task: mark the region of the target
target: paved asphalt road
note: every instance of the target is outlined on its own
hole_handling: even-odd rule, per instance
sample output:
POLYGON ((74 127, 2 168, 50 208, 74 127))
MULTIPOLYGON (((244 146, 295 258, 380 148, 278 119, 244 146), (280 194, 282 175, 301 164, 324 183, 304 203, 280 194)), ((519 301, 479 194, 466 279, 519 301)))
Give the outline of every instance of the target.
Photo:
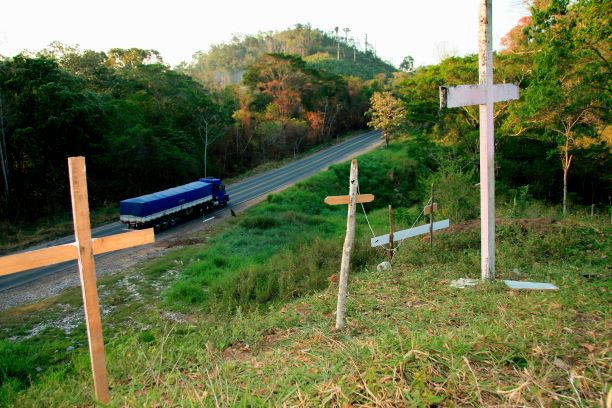
MULTIPOLYGON (((370 131, 296 161, 290 163, 282 167, 262 173, 227 186, 226 190, 230 197, 230 207, 244 206, 251 201, 304 179, 319 172, 332 164, 351 158, 356 153, 370 149, 379 144, 380 140, 380 131, 370 131)), ((16 287, 43 277, 74 267, 76 260, 51 266, 0 277, 0 291, 16 287)), ((94 228, 91 234, 95 237, 99 237, 116 234, 125 230, 123 224, 119 222, 115 222, 94 228)), ((32 247, 31 250, 73 242, 75 236, 69 236, 32 247)), ((181 226, 176 227, 156 234, 156 241, 177 235, 181 232, 181 226)), ((217 210, 211 214, 206 214, 205 217, 210 217, 220 211, 230 211, 226 208, 217 210)), ((112 253, 96 255, 96 259, 114 255, 112 253)), ((201 222, 200 217, 183 224, 201 222)))

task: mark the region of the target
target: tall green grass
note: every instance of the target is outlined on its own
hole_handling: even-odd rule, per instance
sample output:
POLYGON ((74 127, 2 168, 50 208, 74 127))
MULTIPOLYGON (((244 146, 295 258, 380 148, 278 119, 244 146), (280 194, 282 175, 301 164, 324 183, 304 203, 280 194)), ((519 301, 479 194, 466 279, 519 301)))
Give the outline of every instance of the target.
MULTIPOLYGON (((327 278, 337 271, 346 224, 346 206, 327 206, 322 200, 329 195, 342 195, 348 192, 349 162, 330 167, 330 171, 319 174, 280 193, 269 196, 267 201, 245 212, 224 232, 212 240, 183 271, 181 277, 165 294, 166 304, 179 309, 196 306, 218 311, 232 310, 239 306, 243 309, 257 307, 271 302, 293 298, 323 288, 327 283, 327 278)), ((419 180, 429 171, 426 162, 434 146, 424 142, 419 143, 395 144, 359 158, 359 184, 361 193, 374 193, 376 200, 366 206, 368 211, 389 205, 406 206, 422 201, 422 191, 419 187, 419 180)), ((356 246, 352 259, 353 267, 356 271, 375 259, 375 252, 363 241, 356 246)), ((364 237, 370 235, 361 213, 359 233, 364 237)))

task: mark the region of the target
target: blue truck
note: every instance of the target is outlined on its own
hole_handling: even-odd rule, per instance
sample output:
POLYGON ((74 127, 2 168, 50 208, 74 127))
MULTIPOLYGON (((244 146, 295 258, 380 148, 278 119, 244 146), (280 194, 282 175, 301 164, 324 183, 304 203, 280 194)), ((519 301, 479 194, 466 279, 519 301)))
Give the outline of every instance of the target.
POLYGON ((203 214, 217 207, 225 206, 229 201, 229 196, 219 178, 202 178, 197 181, 150 194, 124 200, 120 202, 120 220, 130 228, 137 229, 152 227, 161 230, 175 225, 180 220, 203 214))

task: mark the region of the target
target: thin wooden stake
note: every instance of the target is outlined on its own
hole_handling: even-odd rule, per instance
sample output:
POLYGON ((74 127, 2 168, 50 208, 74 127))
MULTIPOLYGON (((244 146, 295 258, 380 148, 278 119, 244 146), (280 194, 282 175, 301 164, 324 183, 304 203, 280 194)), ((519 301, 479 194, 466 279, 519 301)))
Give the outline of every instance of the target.
POLYGON ((90 358, 94 383, 95 393, 97 400, 105 404, 110 401, 107 373, 105 363, 103 339, 95 270, 89 213, 85 164, 85 157, 70 157, 69 162, 69 170, 75 237, 78 253, 79 270, 84 306, 90 353, 90 358))
POLYGON ((434 213, 434 184, 432 184, 431 187, 430 215, 429 236, 429 243, 431 249, 433 245, 433 233, 434 213))
POLYGON ((394 230, 392 212, 392 205, 389 205, 389 223, 390 227, 389 240, 389 249, 388 254, 389 262, 391 262, 393 258, 394 254, 394 230))
POLYGON ((353 159, 351 163, 349 186, 349 193, 350 201, 348 207, 347 226, 347 230, 343 248, 339 281, 339 287, 337 307, 336 318, 336 330, 340 330, 344 328, 344 317, 347 292, 348 277, 350 265, 350 260, 355 234, 355 225, 356 203, 358 176, 358 167, 357 160, 353 159))

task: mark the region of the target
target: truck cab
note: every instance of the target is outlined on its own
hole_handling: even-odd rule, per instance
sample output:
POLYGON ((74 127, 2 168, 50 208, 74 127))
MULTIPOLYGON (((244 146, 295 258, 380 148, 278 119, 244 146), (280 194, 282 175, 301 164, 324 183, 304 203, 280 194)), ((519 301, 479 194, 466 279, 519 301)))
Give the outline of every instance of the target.
POLYGON ((218 206, 225 206, 229 201, 229 195, 226 193, 224 184, 222 184, 220 179, 212 177, 208 177, 204 178, 200 178, 199 181, 212 184, 213 188, 213 200, 216 201, 218 206))

